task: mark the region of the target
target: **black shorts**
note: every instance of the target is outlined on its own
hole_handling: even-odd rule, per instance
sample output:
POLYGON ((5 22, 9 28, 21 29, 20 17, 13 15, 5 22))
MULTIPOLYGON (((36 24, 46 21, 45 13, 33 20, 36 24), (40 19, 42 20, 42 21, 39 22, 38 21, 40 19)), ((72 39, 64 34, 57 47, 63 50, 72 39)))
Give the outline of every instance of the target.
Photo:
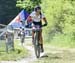
POLYGON ((39 25, 41 27, 42 26, 42 22, 41 21, 39 22, 35 22, 33 21, 34 26, 35 25, 39 25))

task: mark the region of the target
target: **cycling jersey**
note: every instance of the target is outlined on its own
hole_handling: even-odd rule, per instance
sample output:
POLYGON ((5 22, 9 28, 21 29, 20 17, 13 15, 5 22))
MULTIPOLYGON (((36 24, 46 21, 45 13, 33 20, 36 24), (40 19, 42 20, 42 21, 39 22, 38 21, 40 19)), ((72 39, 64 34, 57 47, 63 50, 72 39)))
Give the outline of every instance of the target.
POLYGON ((42 19, 46 17, 44 16, 42 12, 41 15, 37 16, 35 11, 34 11, 29 15, 31 16, 33 21, 36 22, 40 22, 41 20, 42 19))

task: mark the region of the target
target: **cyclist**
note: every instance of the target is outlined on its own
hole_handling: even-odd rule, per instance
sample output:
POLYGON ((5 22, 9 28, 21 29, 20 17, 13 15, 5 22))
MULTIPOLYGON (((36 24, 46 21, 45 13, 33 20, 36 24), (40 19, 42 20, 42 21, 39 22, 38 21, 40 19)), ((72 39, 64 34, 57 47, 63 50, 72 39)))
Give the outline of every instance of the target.
MULTIPOLYGON (((40 6, 36 6, 34 9, 34 10, 29 16, 27 19, 27 22, 32 22, 35 26, 38 25, 40 26, 40 29, 42 27, 42 21, 46 22, 45 23, 43 26, 47 26, 47 21, 45 17, 41 11, 41 7, 40 6)), ((39 35, 40 44, 41 48, 41 52, 44 52, 43 43, 42 33, 42 29, 41 29, 39 35)), ((32 31, 32 39, 34 39, 34 33, 36 32, 32 31)))
POLYGON ((23 27, 20 27, 20 36, 22 47, 24 45, 25 39, 25 31, 23 27))

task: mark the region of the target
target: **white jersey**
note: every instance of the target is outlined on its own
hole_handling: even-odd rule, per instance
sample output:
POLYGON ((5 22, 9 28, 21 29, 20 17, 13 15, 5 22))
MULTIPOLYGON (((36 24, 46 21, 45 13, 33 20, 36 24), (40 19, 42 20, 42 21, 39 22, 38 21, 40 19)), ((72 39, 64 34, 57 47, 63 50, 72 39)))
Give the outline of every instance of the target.
POLYGON ((40 22, 41 19, 45 17, 43 14, 42 14, 38 16, 37 16, 35 11, 34 11, 29 15, 31 16, 33 21, 36 22, 40 22))

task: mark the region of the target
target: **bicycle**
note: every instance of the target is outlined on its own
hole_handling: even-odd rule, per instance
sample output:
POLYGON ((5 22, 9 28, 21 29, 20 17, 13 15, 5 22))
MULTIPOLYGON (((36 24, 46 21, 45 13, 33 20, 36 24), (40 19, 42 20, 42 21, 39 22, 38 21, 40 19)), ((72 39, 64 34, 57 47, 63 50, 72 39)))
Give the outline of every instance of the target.
MULTIPOLYGON (((33 29, 34 33, 35 31, 33 43, 34 47, 34 51, 35 51, 36 58, 39 58, 40 57, 41 45, 40 47, 39 37, 39 33, 41 29, 39 25, 36 25, 33 29)), ((43 27, 43 26, 42 25, 42 27, 43 27)))

